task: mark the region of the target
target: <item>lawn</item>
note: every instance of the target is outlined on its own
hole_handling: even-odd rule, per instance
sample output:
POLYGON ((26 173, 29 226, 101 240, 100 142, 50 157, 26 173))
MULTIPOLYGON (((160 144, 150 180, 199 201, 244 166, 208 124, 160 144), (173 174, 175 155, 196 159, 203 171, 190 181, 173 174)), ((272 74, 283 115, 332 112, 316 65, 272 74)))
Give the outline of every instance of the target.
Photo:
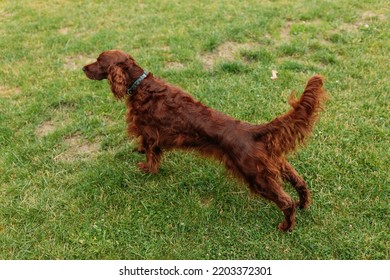
MULTIPOLYGON (((4 1, 0 4, 0 259, 389 259, 390 238, 389 199, 390 191, 389 168, 390 164, 389 79, 390 30, 388 1, 140 1, 4 1), (290 157, 292 163, 307 182, 312 194, 311 208, 297 213, 297 224, 293 233, 285 234, 276 229, 283 215, 273 204, 251 195, 246 187, 227 174, 222 165, 193 153, 171 152, 164 157, 160 173, 153 175, 142 174, 136 166, 145 156, 132 152, 136 143, 128 139, 125 130, 125 105, 112 98, 107 81, 96 82, 87 79, 81 70, 82 65, 92 62, 103 50, 116 48, 130 53, 141 66, 173 84, 178 85, 206 104, 239 119, 255 123, 266 122, 288 110, 287 98, 292 90, 301 93, 307 81, 315 72, 325 76, 329 100, 308 144, 290 157), (277 71, 278 79, 271 79, 272 69, 277 71)), ((293 189, 286 185, 287 191, 296 197, 293 189)))

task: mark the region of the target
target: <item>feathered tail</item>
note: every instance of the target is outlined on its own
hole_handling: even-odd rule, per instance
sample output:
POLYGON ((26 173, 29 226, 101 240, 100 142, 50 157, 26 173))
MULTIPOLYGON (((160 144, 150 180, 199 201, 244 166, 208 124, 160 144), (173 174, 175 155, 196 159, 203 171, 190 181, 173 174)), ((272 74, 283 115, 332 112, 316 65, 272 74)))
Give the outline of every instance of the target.
POLYGON ((294 150, 298 144, 304 144, 306 138, 312 131, 313 126, 317 118, 318 113, 322 110, 322 106, 326 99, 326 94, 323 88, 323 77, 316 75, 309 80, 303 93, 299 100, 295 100, 294 94, 290 94, 289 103, 292 107, 291 110, 283 115, 276 118, 267 124, 259 126, 254 135, 254 139, 263 141, 270 151, 274 154, 285 154, 294 150))

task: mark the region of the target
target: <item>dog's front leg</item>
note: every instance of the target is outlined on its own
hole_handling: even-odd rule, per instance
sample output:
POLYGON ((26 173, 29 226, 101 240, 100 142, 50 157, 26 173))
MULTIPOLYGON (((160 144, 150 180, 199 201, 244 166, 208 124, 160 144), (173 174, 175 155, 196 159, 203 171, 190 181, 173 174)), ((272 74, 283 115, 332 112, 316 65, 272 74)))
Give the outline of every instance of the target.
POLYGON ((140 162, 138 165, 139 169, 147 173, 157 173, 160 166, 160 161, 162 153, 162 151, 158 146, 154 146, 150 147, 150 146, 144 144, 146 158, 146 162, 140 162))
POLYGON ((145 154, 146 150, 143 145, 142 137, 139 137, 138 142, 137 148, 136 146, 132 151, 133 152, 137 152, 141 154, 145 154))

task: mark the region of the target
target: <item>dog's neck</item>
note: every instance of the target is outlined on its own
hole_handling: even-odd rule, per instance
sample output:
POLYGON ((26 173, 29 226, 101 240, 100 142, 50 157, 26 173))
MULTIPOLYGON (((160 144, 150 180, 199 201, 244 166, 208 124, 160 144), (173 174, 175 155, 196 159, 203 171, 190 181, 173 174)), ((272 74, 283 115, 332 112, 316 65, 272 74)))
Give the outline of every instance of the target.
POLYGON ((132 84, 130 87, 128 87, 126 91, 128 95, 131 95, 140 83, 147 77, 149 73, 148 71, 144 71, 132 84))
POLYGON ((126 92, 130 95, 134 92, 139 84, 147 77, 148 73, 149 72, 145 71, 135 63, 135 61, 131 59, 130 59, 126 61, 122 67, 123 71, 125 71, 127 76, 126 86, 127 88, 126 92))

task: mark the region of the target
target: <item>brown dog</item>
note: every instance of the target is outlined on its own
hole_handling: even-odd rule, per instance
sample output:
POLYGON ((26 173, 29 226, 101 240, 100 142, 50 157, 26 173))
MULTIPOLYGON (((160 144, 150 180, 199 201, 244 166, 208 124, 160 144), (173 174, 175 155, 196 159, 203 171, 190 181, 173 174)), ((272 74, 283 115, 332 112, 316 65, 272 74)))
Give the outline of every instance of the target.
POLYGON ((162 154, 164 150, 176 148, 197 150, 203 154, 220 159, 232 173, 246 182, 251 191, 272 201, 284 212, 285 220, 277 226, 280 230, 291 231, 295 223, 295 203, 289 195, 282 189, 282 180, 290 182, 300 195, 297 203, 301 209, 308 207, 310 194, 305 182, 287 161, 285 155, 295 149, 298 144, 302 144, 312 130, 313 125, 326 97, 321 76, 315 75, 309 80, 300 100, 290 99, 289 103, 293 107, 290 111, 266 124, 258 125, 242 122, 204 105, 179 88, 169 84, 162 80, 155 77, 138 66, 131 56, 119 50, 111 50, 101 53, 96 62, 85 66, 83 70, 88 78, 95 80, 108 79, 112 91, 116 98, 121 99, 125 98, 128 110, 127 114, 128 130, 129 134, 139 137, 140 143, 139 151, 146 152, 146 162, 139 163, 139 168, 145 172, 154 173, 158 171, 162 154))

